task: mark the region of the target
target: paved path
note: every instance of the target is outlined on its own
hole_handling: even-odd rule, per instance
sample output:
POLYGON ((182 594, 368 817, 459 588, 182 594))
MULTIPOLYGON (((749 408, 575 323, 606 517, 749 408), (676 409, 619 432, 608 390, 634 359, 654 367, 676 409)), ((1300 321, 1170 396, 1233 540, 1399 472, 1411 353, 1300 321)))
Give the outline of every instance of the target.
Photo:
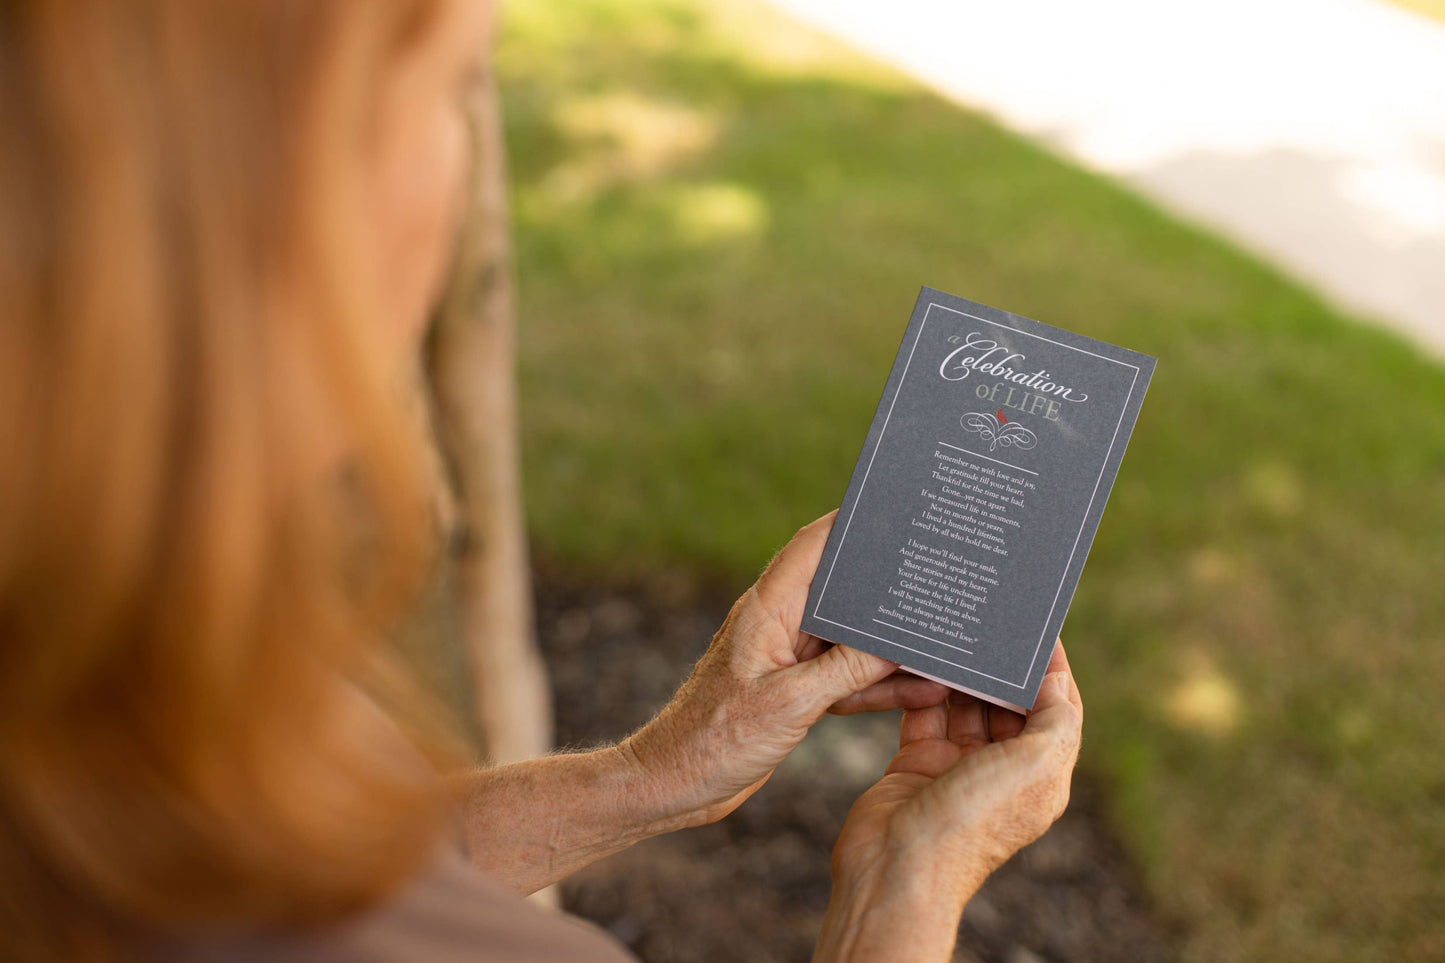
POLYGON ((974 106, 1094 168, 1117 175, 1166 206, 1205 223, 1305 280, 1345 307, 1397 327, 1445 357, 1445 25, 1373 0, 1214 0, 1185 4, 1152 0, 775 0, 776 5, 884 59, 958 101, 974 106))

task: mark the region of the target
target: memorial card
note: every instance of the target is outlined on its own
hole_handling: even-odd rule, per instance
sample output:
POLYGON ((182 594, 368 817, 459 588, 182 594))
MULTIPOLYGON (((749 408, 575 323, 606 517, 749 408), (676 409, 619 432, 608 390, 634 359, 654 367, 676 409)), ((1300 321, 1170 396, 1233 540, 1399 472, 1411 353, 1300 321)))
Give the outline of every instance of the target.
POLYGON ((1019 711, 1032 707, 1082 570, 1156 362, 1148 356, 924 287, 914 309, 809 593, 802 629, 823 639, 869 651, 947 685, 1019 711))

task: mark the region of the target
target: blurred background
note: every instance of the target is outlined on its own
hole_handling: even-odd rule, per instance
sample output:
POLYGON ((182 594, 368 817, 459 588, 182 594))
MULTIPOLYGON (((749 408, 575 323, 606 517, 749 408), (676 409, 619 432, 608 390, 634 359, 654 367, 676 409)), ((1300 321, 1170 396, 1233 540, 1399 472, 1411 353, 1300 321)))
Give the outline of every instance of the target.
MULTIPOLYGON (((559 744, 584 745, 623 735, 666 701, 733 601, 797 527, 838 505, 919 286, 925 284, 1157 356, 1160 365, 1064 630, 1089 713, 1075 803, 1056 829, 998 873, 965 913, 957 959, 1018 963, 1076 960, 1443 960, 1445 944, 1445 380, 1445 6, 1438 0, 1225 0, 1213 4, 762 0, 510 0, 497 55, 511 183, 527 521, 535 563, 539 634, 553 686, 559 744)), ((605 925, 649 961, 807 960, 827 901, 829 848, 850 802, 880 774, 896 743, 896 718, 826 719, 761 793, 723 824, 650 841, 567 882, 562 901, 605 925)))

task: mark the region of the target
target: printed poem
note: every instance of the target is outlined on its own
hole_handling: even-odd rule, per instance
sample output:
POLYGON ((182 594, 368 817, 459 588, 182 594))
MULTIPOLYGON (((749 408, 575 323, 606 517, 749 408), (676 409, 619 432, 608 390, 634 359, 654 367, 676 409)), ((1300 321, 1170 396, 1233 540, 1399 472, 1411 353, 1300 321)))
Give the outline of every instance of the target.
POLYGON ((905 544, 897 551, 896 581, 886 590, 890 601, 878 607, 879 616, 898 627, 970 654, 991 589, 999 585, 997 563, 1009 555, 1009 536, 1020 528, 1019 517, 1037 486, 1024 472, 973 458, 969 453, 941 446, 935 449, 929 477, 919 490, 918 503, 905 544))

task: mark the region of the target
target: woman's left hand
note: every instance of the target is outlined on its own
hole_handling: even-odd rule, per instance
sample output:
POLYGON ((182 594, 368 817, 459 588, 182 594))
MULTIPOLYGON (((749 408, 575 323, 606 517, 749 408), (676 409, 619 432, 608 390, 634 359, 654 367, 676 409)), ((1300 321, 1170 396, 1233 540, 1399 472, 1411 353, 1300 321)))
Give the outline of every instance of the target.
POLYGON ((699 825, 722 818, 754 792, 827 711, 840 714, 933 706, 945 700, 948 690, 939 683, 899 671, 897 664, 849 647, 827 643, 799 629, 808 592, 836 512, 805 526, 773 560, 759 580, 735 605, 692 674, 655 719, 617 746, 645 772, 648 784, 682 816, 686 825, 699 825))

